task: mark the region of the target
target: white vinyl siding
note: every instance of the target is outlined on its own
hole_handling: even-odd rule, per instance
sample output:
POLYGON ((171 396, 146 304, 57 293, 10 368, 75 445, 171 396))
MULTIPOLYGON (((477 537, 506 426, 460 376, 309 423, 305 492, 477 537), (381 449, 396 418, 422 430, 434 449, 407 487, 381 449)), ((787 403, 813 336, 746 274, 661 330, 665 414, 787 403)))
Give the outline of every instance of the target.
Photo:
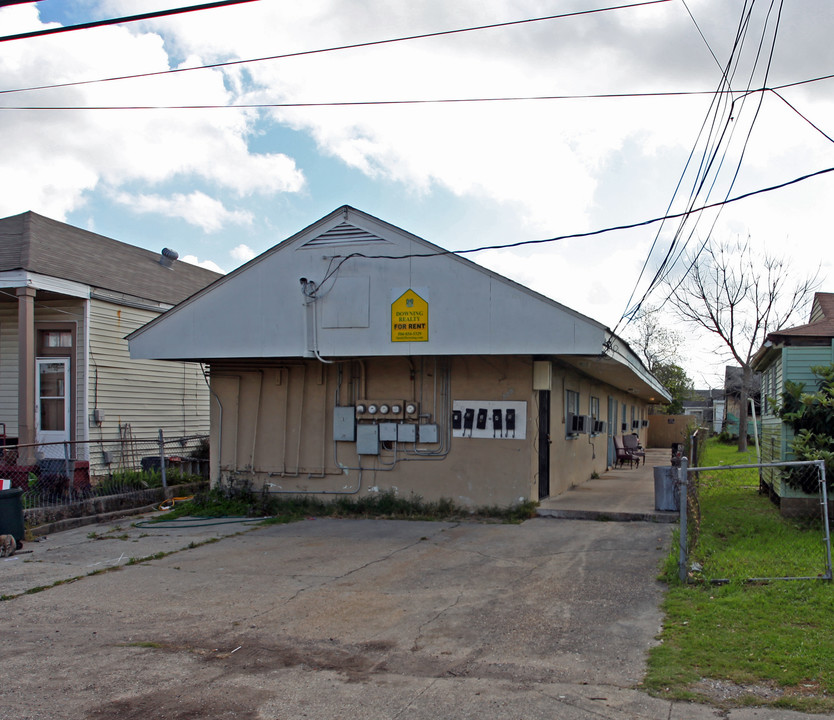
POLYGON ((199 364, 130 359, 126 336, 158 315, 154 312, 114 304, 94 299, 91 303, 91 331, 88 387, 90 415, 99 409, 104 418, 100 426, 90 420, 90 440, 118 438, 120 427, 129 424, 133 438, 142 439, 156 438, 161 428, 167 438, 205 434, 209 433, 209 393, 199 364))

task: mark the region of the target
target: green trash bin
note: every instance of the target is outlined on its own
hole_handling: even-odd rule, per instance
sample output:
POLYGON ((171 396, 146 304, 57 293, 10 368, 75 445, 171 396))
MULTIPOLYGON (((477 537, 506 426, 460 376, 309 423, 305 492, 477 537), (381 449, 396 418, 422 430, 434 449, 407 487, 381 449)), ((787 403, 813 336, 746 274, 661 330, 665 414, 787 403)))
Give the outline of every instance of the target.
POLYGON ((7 534, 11 535, 15 538, 18 548, 21 547, 24 534, 24 522, 22 496, 24 491, 20 488, 13 488, 6 490, 0 490, 0 534, 7 534))

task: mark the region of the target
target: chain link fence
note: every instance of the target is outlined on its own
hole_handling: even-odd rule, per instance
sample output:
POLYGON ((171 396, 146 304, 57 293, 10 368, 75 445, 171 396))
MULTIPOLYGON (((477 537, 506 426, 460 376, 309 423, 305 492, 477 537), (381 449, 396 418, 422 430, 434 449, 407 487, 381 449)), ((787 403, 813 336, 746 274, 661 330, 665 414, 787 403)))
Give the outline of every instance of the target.
POLYGON ((678 484, 685 487, 686 503, 682 515, 679 572, 681 580, 693 582, 749 582, 785 579, 832 579, 829 508, 824 463, 819 461, 708 467, 688 467, 685 458, 678 471, 678 484))
POLYGON ((208 480, 209 470, 209 446, 207 436, 164 438, 161 430, 158 437, 142 439, 131 437, 85 442, 71 442, 5 446, 0 453, 0 478, 4 487, 23 489, 22 504, 25 509, 61 507, 93 498, 140 493, 149 490, 208 480))

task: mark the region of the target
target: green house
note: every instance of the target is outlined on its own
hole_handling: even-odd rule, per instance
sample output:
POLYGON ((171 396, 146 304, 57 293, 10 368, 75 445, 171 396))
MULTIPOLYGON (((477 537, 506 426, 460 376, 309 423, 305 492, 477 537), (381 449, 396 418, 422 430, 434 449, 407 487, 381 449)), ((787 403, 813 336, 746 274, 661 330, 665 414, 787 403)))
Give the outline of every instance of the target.
MULTIPOLYGON (((809 323, 770 333, 752 361, 754 370, 761 373, 762 416, 761 421, 761 459, 763 463, 786 461, 795 459, 791 450, 793 431, 774 414, 773 399, 781 399, 787 381, 804 384, 808 390, 814 390, 819 380, 810 369, 816 366, 826 366, 834 363, 834 293, 815 293, 809 323)), ((806 497, 802 492, 791 488, 773 471, 765 471, 762 478, 774 495, 778 496, 783 506, 786 499, 800 499, 806 497)))

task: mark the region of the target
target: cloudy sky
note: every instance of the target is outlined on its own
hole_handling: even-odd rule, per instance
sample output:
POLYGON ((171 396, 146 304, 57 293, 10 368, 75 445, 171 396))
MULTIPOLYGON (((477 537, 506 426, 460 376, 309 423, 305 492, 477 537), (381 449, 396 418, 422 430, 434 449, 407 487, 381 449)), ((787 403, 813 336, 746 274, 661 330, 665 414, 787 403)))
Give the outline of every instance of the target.
MULTIPOLYGON (((799 277, 820 266, 824 290, 834 290, 830 251, 834 221, 834 172, 678 220, 565 239, 638 223, 755 192, 834 167, 834 63, 834 7, 829 0, 670 0, 645 4, 596 0, 304 0, 260 0, 239 5, 111 26, 0 42, 0 217, 31 210, 153 251, 169 246, 191 261, 228 271, 346 203, 451 250, 560 238, 554 242, 476 253, 468 257, 629 335, 620 316, 643 296, 664 255, 696 247, 707 238, 749 237, 759 251, 785 256, 799 277)), ((0 9, 0 34, 9 35, 193 4, 190 0, 44 0, 0 9)), ((693 340, 684 362, 698 387, 719 383, 721 357, 700 354, 693 340)), ((658 305, 666 296, 657 290, 646 301, 658 305)))

